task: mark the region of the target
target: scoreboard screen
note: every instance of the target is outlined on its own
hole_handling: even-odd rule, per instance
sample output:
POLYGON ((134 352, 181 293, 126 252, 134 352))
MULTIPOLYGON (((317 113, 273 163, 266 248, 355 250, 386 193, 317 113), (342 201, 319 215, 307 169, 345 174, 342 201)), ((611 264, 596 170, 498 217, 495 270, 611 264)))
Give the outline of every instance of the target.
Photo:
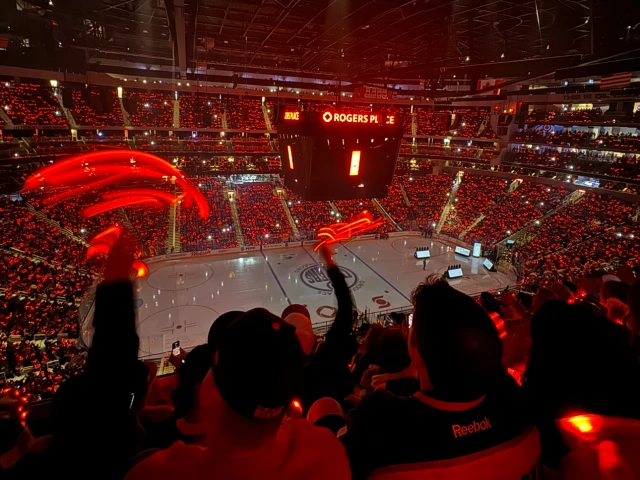
POLYGON ((365 198, 382 198, 387 196, 402 139, 402 120, 396 112, 357 112, 329 109, 314 111, 302 111, 285 107, 278 112, 277 118, 279 146, 286 185, 305 200, 331 200, 365 198))

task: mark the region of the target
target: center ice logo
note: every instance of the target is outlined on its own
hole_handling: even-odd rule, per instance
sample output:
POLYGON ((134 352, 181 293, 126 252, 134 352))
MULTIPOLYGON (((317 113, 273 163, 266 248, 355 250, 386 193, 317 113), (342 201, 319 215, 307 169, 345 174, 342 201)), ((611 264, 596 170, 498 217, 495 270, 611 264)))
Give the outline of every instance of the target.
MULTIPOLYGON (((316 265, 311 265, 302 269, 300 273, 300 281, 310 288, 324 292, 333 292, 330 280, 323 268, 316 265)), ((352 271, 344 267, 338 267, 344 276, 348 287, 351 289, 358 283, 357 275, 352 271)))

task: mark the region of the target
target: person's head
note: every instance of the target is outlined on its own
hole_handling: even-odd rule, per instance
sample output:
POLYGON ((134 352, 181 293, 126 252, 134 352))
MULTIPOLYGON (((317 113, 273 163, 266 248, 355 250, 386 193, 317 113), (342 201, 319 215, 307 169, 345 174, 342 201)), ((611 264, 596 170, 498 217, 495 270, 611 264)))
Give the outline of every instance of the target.
POLYGON ((284 321, 294 327, 297 336, 304 354, 307 356, 311 355, 314 349, 316 343, 316 339, 311 320, 306 316, 297 312, 292 312, 287 317, 283 317, 284 321))
POLYGON ((194 347, 185 357, 184 362, 178 370, 179 384, 172 392, 171 396, 174 406, 174 414, 176 418, 182 418, 196 405, 197 401, 198 387, 211 367, 212 357, 211 348, 209 344, 194 347))
POLYGON ((480 298, 480 302, 483 308, 489 313, 497 313, 498 315, 502 315, 500 303, 495 297, 494 295, 489 292, 481 292, 480 298))
POLYGON ((393 321, 395 326, 401 328, 402 328, 404 324, 407 320, 407 316, 405 313, 399 312, 393 312, 389 315, 393 321))
POLYGON ((317 400, 309 409, 306 419, 314 425, 320 427, 327 428, 333 433, 337 435, 340 429, 346 425, 346 421, 344 413, 341 406, 335 399, 328 397, 324 397, 317 400))
POLYGON ((564 405, 575 405, 592 408, 594 413, 606 414, 615 412, 616 407, 622 407, 625 403, 638 398, 637 394, 630 394, 640 380, 640 369, 623 329, 582 305, 571 305, 558 300, 551 300, 538 310, 531 320, 531 334, 532 344, 525 374, 525 382, 534 394, 557 406, 564 405))
POLYGON ((231 323, 226 330, 224 341, 214 357, 212 368, 215 383, 224 402, 236 414, 248 422, 279 425, 283 416, 293 399, 300 382, 304 364, 304 355, 295 332, 295 328, 263 308, 257 308, 248 311, 231 323))
POLYGON ((556 299, 558 298, 554 292, 547 288, 541 287, 536 293, 532 301, 531 309, 533 313, 540 309, 547 301, 556 299))
POLYGON ((640 333, 640 283, 637 283, 629 289, 628 300, 629 314, 627 320, 627 326, 630 330, 635 344, 635 339, 640 333))
POLYGON ((568 303, 575 303, 575 298, 572 291, 564 283, 556 282, 549 287, 549 290, 554 293, 557 298, 564 301, 568 303))
POLYGON ((239 311, 230 311, 222 314, 212 323, 208 333, 208 343, 211 355, 215 354, 224 340, 225 333, 227 328, 233 321, 241 316, 245 312, 239 311))
POLYGON ((607 318, 616 323, 622 324, 629 312, 629 308, 627 304, 627 300, 629 295, 629 285, 620 281, 604 281, 601 287, 600 294, 600 304, 607 309, 607 318))
POLYGON ((290 314, 294 313, 298 313, 306 317, 306 318, 310 318, 311 316, 306 306, 299 304, 291 304, 286 307, 283 311, 281 317, 282 319, 286 319, 290 314))
POLYGON ((380 324, 376 323, 377 324, 370 325, 363 340, 362 345, 362 349, 363 353, 367 352, 372 353, 378 347, 380 338, 385 328, 380 324))
POLYGON ((384 329, 380 338, 378 360, 378 364, 384 373, 397 373, 403 370, 411 364, 411 359, 409 355, 407 343, 400 328, 390 328, 384 329))
POLYGON ((422 388, 427 384, 437 390, 442 391, 453 397, 467 397, 484 392, 491 382, 504 372, 501 364, 502 346, 496 327, 491 319, 478 303, 468 296, 450 286, 446 280, 432 274, 412 292, 412 300, 414 311, 413 323, 409 338, 409 349, 412 361, 418 369, 422 388))

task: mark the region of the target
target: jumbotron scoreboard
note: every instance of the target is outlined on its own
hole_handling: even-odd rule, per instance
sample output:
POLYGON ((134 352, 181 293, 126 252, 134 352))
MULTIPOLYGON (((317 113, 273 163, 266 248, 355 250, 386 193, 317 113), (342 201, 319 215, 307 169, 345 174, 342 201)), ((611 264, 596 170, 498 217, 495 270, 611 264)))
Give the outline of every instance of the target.
POLYGON ((355 113, 331 109, 307 111, 281 107, 277 113, 278 138, 285 185, 304 200, 332 200, 366 198, 382 198, 387 196, 398 156, 403 133, 402 120, 397 112, 377 112, 355 113))

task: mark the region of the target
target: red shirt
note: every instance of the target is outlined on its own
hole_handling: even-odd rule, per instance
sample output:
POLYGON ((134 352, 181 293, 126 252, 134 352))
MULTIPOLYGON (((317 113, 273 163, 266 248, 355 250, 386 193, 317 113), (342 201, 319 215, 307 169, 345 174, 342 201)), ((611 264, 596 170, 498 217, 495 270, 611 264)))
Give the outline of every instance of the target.
POLYGON ((315 427, 305 420, 294 420, 283 426, 275 439, 258 452, 247 455, 236 456, 218 452, 210 448, 193 445, 189 446, 180 441, 144 460, 130 471, 124 480, 201 480, 205 478, 212 480, 243 480, 247 479, 276 480, 298 479, 313 480, 329 479, 334 480, 350 480, 351 476, 349 464, 344 447, 329 430, 315 427))

